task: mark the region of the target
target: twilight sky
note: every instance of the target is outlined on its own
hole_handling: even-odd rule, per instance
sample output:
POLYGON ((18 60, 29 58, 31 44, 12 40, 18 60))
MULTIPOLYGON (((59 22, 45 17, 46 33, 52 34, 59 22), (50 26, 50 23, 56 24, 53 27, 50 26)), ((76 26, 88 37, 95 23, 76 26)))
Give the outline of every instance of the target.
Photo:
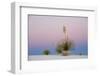
POLYGON ((45 49, 49 49, 51 52, 51 54, 55 54, 55 50, 56 44, 62 40, 63 38, 64 40, 63 25, 66 26, 68 34, 69 39, 72 40, 75 46, 72 50, 72 54, 78 54, 80 53, 87 54, 88 46, 88 18, 86 17, 71 17, 65 16, 67 17, 57 16, 45 16, 33 15, 29 15, 28 34, 28 54, 31 55, 41 55, 45 49))

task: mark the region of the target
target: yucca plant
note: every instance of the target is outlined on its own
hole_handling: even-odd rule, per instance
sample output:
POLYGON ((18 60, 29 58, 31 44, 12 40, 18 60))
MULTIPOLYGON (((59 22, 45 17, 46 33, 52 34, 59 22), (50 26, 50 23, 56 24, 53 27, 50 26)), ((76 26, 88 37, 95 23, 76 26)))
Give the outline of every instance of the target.
POLYGON ((62 53, 64 56, 68 55, 69 51, 72 47, 72 43, 68 38, 68 32, 65 25, 64 27, 63 25, 63 30, 65 38, 63 43, 62 41, 62 45, 61 43, 62 47, 62 53))
POLYGON ((62 49, 67 51, 72 48, 72 44, 73 45, 71 41, 65 41, 62 45, 62 49))
POLYGON ((66 42, 62 43, 62 55, 65 56, 69 55, 70 51, 70 49, 71 49, 73 45, 71 41, 64 41, 66 42))
POLYGON ((49 55, 50 53, 51 52, 47 49, 43 51, 44 56, 45 55, 49 55))
POLYGON ((61 54, 62 52, 62 45, 60 44, 58 44, 56 48, 56 50, 57 54, 61 54))
POLYGON ((62 41, 62 42, 57 44, 56 50, 58 54, 60 54, 64 51, 68 51, 73 47, 73 43, 70 41, 62 41))

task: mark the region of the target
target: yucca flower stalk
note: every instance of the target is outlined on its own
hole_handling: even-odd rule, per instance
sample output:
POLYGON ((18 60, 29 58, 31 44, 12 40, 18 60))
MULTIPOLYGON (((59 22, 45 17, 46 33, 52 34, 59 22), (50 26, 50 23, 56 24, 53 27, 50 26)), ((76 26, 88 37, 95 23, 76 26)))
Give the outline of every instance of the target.
POLYGON ((66 27, 67 26, 63 26, 63 30, 65 38, 65 42, 68 41, 68 33, 66 27))

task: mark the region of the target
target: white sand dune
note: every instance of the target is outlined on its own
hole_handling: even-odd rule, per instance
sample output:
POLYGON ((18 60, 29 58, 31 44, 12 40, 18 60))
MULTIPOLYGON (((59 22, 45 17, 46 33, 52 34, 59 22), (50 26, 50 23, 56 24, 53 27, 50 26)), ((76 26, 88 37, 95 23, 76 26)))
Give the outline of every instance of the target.
POLYGON ((70 55, 66 56, 56 55, 38 55, 34 56, 36 55, 32 55, 28 57, 28 59, 29 61, 34 60, 47 60, 60 59, 77 59, 84 58, 88 58, 88 56, 86 55, 70 55))

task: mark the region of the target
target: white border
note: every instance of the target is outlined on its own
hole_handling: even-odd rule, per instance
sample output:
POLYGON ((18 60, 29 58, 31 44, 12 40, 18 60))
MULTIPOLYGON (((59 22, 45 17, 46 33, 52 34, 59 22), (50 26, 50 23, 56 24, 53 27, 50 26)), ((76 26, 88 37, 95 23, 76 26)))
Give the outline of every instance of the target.
POLYGON ((94 66, 94 50, 93 52, 94 47, 95 43, 94 45, 95 35, 95 28, 94 30, 95 26, 94 27, 95 23, 95 11, 96 11, 95 9, 79 7, 71 7, 71 6, 67 8, 54 8, 50 7, 52 8, 46 7, 34 7, 33 4, 19 3, 12 3, 12 33, 13 31, 12 36, 12 62, 11 60, 12 64, 12 69, 10 70, 14 73, 31 72, 42 72, 57 70, 59 69, 62 70, 73 68, 75 69, 76 68, 84 68, 84 67, 88 68, 94 66), (41 61, 30 61, 32 62, 27 61, 27 53, 28 55, 27 50, 27 14, 32 14, 49 15, 56 15, 60 16, 58 15, 65 16, 79 16, 88 17, 88 41, 89 45, 87 46, 89 46, 88 53, 89 51, 88 59, 77 59, 73 60, 75 59, 69 60, 57 60, 53 61, 55 60, 41 61))

